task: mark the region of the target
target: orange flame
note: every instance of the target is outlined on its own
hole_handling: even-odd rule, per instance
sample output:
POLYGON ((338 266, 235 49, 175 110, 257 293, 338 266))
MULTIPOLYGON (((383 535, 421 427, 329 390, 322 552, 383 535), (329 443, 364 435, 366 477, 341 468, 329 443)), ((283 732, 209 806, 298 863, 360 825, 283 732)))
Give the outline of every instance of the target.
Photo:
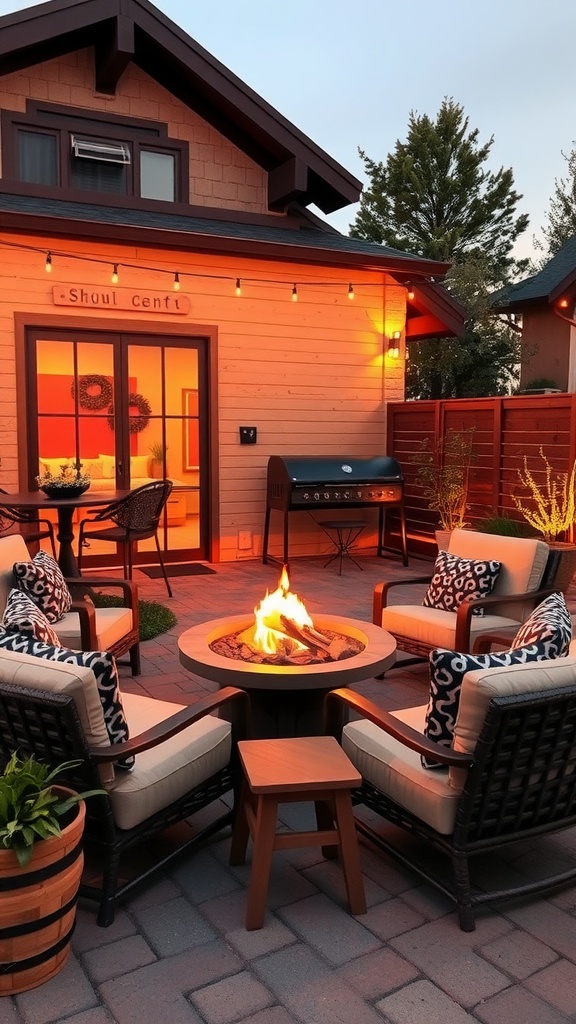
MULTIPOLYGON (((313 627, 313 623, 304 604, 296 594, 290 592, 290 582, 287 567, 283 566, 278 588, 272 593, 266 592, 266 596, 254 610, 256 622, 254 637, 254 644, 267 654, 272 654, 277 651, 280 643, 289 639, 283 629, 280 616, 285 616, 293 621, 300 627, 306 625, 313 627)), ((305 646, 298 641, 291 639, 295 650, 306 650, 305 646)))

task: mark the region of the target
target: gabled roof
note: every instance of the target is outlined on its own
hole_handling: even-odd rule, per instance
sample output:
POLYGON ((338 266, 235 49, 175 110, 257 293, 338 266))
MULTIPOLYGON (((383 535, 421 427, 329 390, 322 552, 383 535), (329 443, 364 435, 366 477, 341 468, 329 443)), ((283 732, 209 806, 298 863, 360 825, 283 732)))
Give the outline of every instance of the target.
POLYGON ((104 206, 0 192, 0 226, 21 233, 44 232, 58 236, 116 238, 198 252, 231 252, 257 257, 381 271, 404 283, 411 279, 416 295, 408 314, 407 335, 414 340, 447 335, 463 336, 465 312, 440 285, 450 265, 340 234, 305 207, 313 202, 326 214, 359 200, 361 183, 147 0, 50 0, 44 4, 0 18, 0 77, 82 48, 95 48, 95 91, 114 94, 125 69, 134 63, 268 171, 268 205, 286 216, 244 214, 190 207, 190 213, 159 213, 130 209, 120 204, 104 206))
POLYGON ((539 272, 515 284, 501 290, 492 297, 492 305, 498 311, 507 312, 520 311, 527 308, 552 305, 567 292, 573 291, 576 281, 576 234, 561 248, 539 272))
POLYGON ((313 202, 326 214, 358 201, 362 187, 359 181, 147 0, 51 0, 44 4, 0 18, 0 75, 11 73, 81 48, 95 46, 95 90, 113 95, 125 68, 132 62, 176 96, 267 171, 269 201, 271 209, 282 209, 293 199, 305 206, 313 202))

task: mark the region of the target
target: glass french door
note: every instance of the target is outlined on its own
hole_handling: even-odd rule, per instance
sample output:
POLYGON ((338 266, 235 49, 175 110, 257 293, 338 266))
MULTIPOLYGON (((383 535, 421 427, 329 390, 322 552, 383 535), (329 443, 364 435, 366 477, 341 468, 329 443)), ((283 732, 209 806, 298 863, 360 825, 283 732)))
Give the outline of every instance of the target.
MULTIPOLYGON (((146 336, 94 332, 34 330, 28 339, 27 352, 29 487, 38 473, 70 473, 76 465, 91 478, 91 492, 103 492, 121 488, 133 488, 157 478, 170 478, 174 484, 159 537, 168 562, 208 558, 209 547, 207 503, 208 489, 208 455, 206 339, 146 336)), ((120 564, 115 545, 100 543, 82 553, 86 567, 120 564)), ((154 540, 139 542, 135 563, 146 564, 155 548, 154 540)))

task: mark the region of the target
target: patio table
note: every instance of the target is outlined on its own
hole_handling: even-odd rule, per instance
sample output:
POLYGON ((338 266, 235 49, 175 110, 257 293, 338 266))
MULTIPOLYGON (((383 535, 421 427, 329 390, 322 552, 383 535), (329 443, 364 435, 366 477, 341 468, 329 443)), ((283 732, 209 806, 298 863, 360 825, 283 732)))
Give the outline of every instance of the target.
POLYGON ((73 515, 77 508, 95 507, 105 505, 122 498, 130 493, 129 489, 117 489, 106 492, 92 493, 88 490, 81 495, 74 497, 49 497, 41 491, 10 493, 3 495, 3 501, 6 505, 22 510, 56 509, 58 517, 57 538, 59 543, 58 562, 64 576, 70 578, 80 576, 76 558, 73 548, 74 535, 73 524, 73 515))

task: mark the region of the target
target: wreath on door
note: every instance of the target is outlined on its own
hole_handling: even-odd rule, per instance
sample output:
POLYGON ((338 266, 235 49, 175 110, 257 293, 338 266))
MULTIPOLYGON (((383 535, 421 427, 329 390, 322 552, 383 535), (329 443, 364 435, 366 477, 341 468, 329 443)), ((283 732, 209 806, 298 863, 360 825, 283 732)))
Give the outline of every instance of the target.
MULTIPOLYGON (((139 411, 137 416, 129 415, 129 430, 130 434, 134 434, 139 433, 145 429, 148 424, 152 410, 149 401, 142 395, 138 393, 130 393, 128 396, 128 407, 134 407, 139 411)), ((114 431, 114 407, 111 403, 108 410, 108 424, 111 430, 114 431)))
MULTIPOLYGON (((89 374, 78 377, 78 402, 81 407, 93 411, 99 411, 106 408, 112 402, 113 394, 113 390, 111 382, 105 376, 98 374, 89 374)), ((74 400, 76 394, 76 383, 73 379, 71 386, 71 395, 74 400)))

